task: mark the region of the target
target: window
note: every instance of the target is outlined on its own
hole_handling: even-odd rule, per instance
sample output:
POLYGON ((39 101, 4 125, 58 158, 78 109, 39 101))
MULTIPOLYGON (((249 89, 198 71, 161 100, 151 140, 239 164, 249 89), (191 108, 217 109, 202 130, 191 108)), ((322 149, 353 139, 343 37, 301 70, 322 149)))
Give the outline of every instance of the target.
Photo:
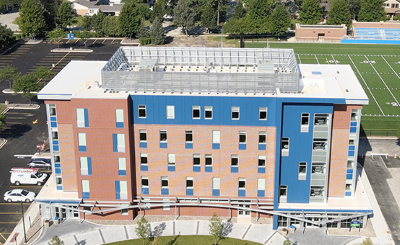
POLYGON ((91 162, 91 158, 89 157, 80 157, 80 165, 81 175, 92 175, 91 162))
POLYGON ((139 130, 140 142, 147 142, 147 130, 139 130))
POLYGON ((167 119, 174 119, 175 115, 174 110, 174 106, 168 105, 166 107, 167 119))
POLYGON ((306 176, 307 164, 306 162, 300 162, 299 164, 299 168, 298 179, 301 180, 306 180, 306 176))
POLYGON ((265 168, 266 160, 266 156, 258 156, 258 167, 265 168))
POLYGON ((144 176, 141 177, 141 182, 142 194, 149 194, 149 182, 148 177, 144 176))
POLYGON ((240 133, 239 131, 239 143, 244 144, 246 143, 246 132, 241 131, 240 133))
POLYGON ((314 119, 314 125, 320 125, 318 126, 326 125, 328 124, 328 120, 329 116, 328 114, 315 114, 314 119))
POLYGON ((349 146, 354 146, 355 144, 355 139, 349 139, 349 146))
POLYGON ((220 142, 220 131, 212 131, 212 143, 215 144, 219 144, 220 142))
POLYGON ((90 191, 89 184, 89 180, 82 180, 82 198, 90 198, 90 191))
POLYGON ((325 164, 323 163, 312 163, 312 174, 323 174, 325 171, 325 164))
POLYGON ((326 150, 327 146, 327 142, 326 139, 314 139, 313 142, 313 150, 326 150))
MULTIPOLYGON (((121 215, 129 215, 129 210, 127 209, 121 209, 121 215)), ((121 204, 122 206, 126 206, 128 204, 121 204)))
POLYGON ((348 160, 347 163, 347 169, 353 169, 353 167, 354 161, 352 160, 348 160))
MULTIPOLYGON (((310 195, 312 197, 318 197, 320 198, 324 196, 324 187, 318 186, 311 186, 310 195)), ((314 200, 315 202, 315 199, 314 200)))
POLYGON ((148 158, 147 154, 143 153, 141 153, 140 156, 141 171, 147 171, 148 169, 148 158))
POLYGON ((127 191, 127 181, 115 181, 115 187, 116 195, 116 199, 121 200, 126 200, 128 198, 127 191))
POLYGON ((231 107, 231 119, 234 120, 239 120, 239 107, 231 107))
POLYGON ((238 173, 238 162, 239 160, 238 155, 231 155, 231 173, 238 173))
POLYGON ((219 196, 220 194, 220 178, 213 178, 212 181, 212 196, 219 196))
POLYGON ((88 120, 88 110, 86 109, 81 108, 77 108, 76 110, 77 118, 77 127, 81 128, 85 127, 89 127, 88 120))
POLYGON ((116 152, 121 152, 121 153, 125 152, 125 135, 123 134, 113 134, 113 151, 116 152))
POLYGON ((195 119, 200 119, 200 106, 192 106, 192 118, 195 119))
POLYGON ((259 120, 267 120, 267 107, 259 107, 259 120))
POLYGON ((345 187, 345 191, 351 191, 351 184, 346 184, 345 187))
POLYGON ((257 196, 260 197, 264 197, 265 195, 265 179, 258 179, 257 188, 257 196))
POLYGON ((86 151, 86 134, 84 133, 78 133, 78 145, 79 151, 84 152, 86 151))
POLYGON ((264 131, 260 131, 259 134, 259 144, 266 144, 266 132, 264 131))
POLYGON ((246 182, 245 178, 239 178, 238 181, 238 196, 241 197, 245 196, 246 182))
POLYGON ((160 142, 165 142, 163 143, 167 142, 167 131, 165 130, 160 130, 160 142))
POLYGON ((193 171, 196 172, 200 172, 200 154, 193 154, 193 171))
POLYGON ((121 176, 126 176, 126 158, 118 158, 118 175, 121 176))
POLYGON ((205 119, 212 119, 213 117, 213 107, 211 106, 206 106, 204 107, 205 113, 204 115, 205 119))
POLYGON ((139 118, 146 118, 147 115, 146 110, 146 106, 144 105, 139 105, 138 108, 139 114, 139 118))
POLYGON ((52 140, 57 140, 58 138, 58 131, 53 130, 53 127, 52 130, 52 140))
MULTIPOLYGON (((279 192, 280 198, 284 197, 285 199, 287 196, 287 186, 280 186, 280 190, 279 192)), ((286 200, 285 201, 286 203, 286 200)))
POLYGON ((186 177, 186 195, 189 196, 193 196, 193 177, 186 177))
POLYGON ((56 116, 56 105, 54 104, 49 104, 49 108, 48 106, 49 110, 49 115, 52 116, 56 116))
POLYGON ((124 120, 123 109, 118 109, 114 110, 116 111, 116 127, 119 128, 123 128, 124 126, 124 120))
POLYGON ((161 177, 161 194, 164 195, 168 195, 169 191, 168 190, 168 177, 161 177))
POLYGON ((304 126, 308 126, 309 124, 309 113, 302 113, 301 116, 301 125, 304 126))
POLYGON ((192 143, 193 141, 193 136, 192 131, 185 131, 185 139, 186 143, 192 143))
POLYGON ((289 156, 289 138, 282 138, 282 142, 281 145, 282 143, 281 150, 282 148, 281 155, 284 156, 289 156))
POLYGON ((211 154, 206 154, 205 157, 205 172, 212 172, 212 165, 213 161, 212 156, 211 154))
POLYGON ((351 112, 351 121, 358 121, 358 111, 360 110, 356 109, 352 109, 351 112))
POLYGON ((167 155, 168 161, 168 171, 172 171, 171 172, 175 171, 175 154, 169 154, 167 155))

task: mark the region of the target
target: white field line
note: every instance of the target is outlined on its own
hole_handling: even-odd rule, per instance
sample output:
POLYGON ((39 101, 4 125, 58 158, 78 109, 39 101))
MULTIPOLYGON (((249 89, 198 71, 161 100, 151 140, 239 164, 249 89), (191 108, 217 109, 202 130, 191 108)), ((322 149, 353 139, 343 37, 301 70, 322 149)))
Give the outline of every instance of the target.
POLYGON ((302 64, 302 62, 299 54, 297 54, 300 64, 302 64))
MULTIPOLYGON (((373 65, 369 62, 371 66, 379 77, 386 87, 389 92, 392 96, 396 102, 398 104, 399 104, 398 100, 397 100, 391 91, 388 87, 387 85, 378 72, 373 65)), ((368 57, 366 55, 365 58, 369 61, 368 57)))
POLYGON ((385 115, 385 114, 381 108, 375 97, 371 91, 369 87, 363 77, 355 64, 351 58, 349 54, 348 56, 349 58, 355 68, 363 81, 366 87, 370 93, 376 104, 382 113, 384 117, 385 115))
POLYGON ((334 58, 333 54, 331 54, 332 58, 336 65, 337 65, 336 59, 334 58))
POLYGON ((398 78, 400 79, 400 76, 398 74, 387 61, 382 55, 381 56, 383 59, 391 69, 398 78))
POLYGON ((317 62, 319 65, 319 63, 318 59, 316 55, 314 55, 317 62))

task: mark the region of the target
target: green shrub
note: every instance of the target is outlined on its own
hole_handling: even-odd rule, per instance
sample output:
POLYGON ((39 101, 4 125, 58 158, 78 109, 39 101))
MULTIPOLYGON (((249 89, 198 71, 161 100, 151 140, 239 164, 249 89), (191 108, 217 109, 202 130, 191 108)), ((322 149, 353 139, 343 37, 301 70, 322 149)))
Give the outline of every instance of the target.
POLYGON ((140 45, 146 45, 151 44, 151 38, 144 37, 139 39, 140 43, 140 45))

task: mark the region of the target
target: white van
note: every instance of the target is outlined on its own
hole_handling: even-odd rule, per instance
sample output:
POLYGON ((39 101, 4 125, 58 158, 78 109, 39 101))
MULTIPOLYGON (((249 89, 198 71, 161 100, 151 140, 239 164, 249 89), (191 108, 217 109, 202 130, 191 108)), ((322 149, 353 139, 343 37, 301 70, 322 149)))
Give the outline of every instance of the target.
POLYGON ((12 168, 10 172, 11 173, 10 180, 11 183, 16 185, 25 184, 33 184, 42 185, 47 177, 47 174, 42 173, 36 168, 12 168))

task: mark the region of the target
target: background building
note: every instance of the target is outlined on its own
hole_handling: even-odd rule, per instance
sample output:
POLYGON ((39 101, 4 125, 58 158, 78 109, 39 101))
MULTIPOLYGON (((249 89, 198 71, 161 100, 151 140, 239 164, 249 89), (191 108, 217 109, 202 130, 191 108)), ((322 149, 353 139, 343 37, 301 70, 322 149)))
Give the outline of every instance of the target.
POLYGON ((357 180, 357 158, 358 138, 362 105, 367 104, 368 99, 349 65, 298 65, 292 49, 245 49, 121 47, 108 62, 96 61, 71 61, 37 96, 46 101, 53 158, 53 175, 35 201, 42 203, 44 217, 133 220, 137 215, 166 215, 172 218, 183 216, 209 216, 213 214, 249 222, 274 217, 274 227, 291 225, 312 226, 348 227, 351 220, 358 219, 366 223, 366 217, 373 212, 361 185, 357 180))

